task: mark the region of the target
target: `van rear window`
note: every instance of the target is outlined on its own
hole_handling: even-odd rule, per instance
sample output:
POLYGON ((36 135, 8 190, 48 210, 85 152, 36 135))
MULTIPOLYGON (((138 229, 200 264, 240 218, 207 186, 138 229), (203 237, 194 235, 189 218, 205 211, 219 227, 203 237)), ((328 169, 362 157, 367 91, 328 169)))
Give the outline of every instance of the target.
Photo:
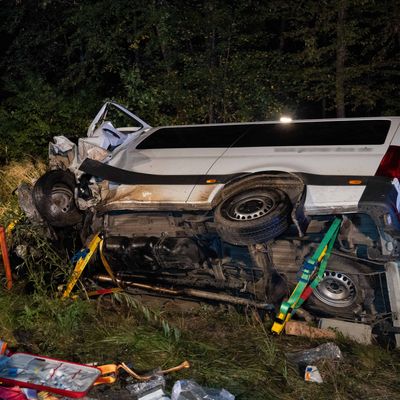
POLYGON ((136 149, 189 148, 226 148, 231 146, 238 147, 269 147, 292 146, 315 146, 338 145, 376 145, 384 143, 390 126, 390 120, 365 120, 362 121, 301 122, 287 123, 269 123, 234 125, 198 126, 190 127, 176 127, 160 128, 138 145, 136 149))

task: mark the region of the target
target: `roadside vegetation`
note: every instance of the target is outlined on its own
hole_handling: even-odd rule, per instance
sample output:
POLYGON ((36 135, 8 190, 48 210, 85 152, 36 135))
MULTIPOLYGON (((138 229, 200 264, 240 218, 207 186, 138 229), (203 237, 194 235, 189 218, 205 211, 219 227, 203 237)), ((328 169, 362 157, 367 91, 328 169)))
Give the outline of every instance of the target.
MULTIPOLYGON (((19 250, 24 257, 14 261, 20 276, 9 293, 2 284, 0 291, 0 307, 1 311, 0 338, 8 343, 11 349, 86 363, 94 362, 103 363, 122 361, 129 363, 138 371, 148 371, 159 367, 166 368, 177 365, 187 358, 193 367, 168 377, 169 388, 177 378, 190 378, 208 387, 224 387, 241 399, 392 399, 399 398, 400 352, 377 346, 364 346, 338 339, 344 358, 339 362, 325 361, 318 364, 324 380, 322 385, 304 382, 296 367, 287 362, 285 353, 313 347, 323 342, 304 338, 272 336, 270 332, 271 321, 263 321, 251 310, 237 310, 228 307, 187 302, 181 303, 166 299, 159 300, 149 297, 138 297, 123 293, 88 299, 82 286, 78 289, 80 296, 74 300, 60 300, 61 289, 56 283, 65 282, 71 269, 67 255, 55 249, 30 225, 21 223, 14 235, 22 234, 30 236, 32 249, 19 250)), ((20 164, 13 164, 1 170, 1 221, 4 225, 20 213, 12 192, 20 181, 31 182, 44 171, 44 163, 27 161, 20 164)), ((121 379, 118 383, 109 388, 110 393, 119 390, 125 380, 121 379)))

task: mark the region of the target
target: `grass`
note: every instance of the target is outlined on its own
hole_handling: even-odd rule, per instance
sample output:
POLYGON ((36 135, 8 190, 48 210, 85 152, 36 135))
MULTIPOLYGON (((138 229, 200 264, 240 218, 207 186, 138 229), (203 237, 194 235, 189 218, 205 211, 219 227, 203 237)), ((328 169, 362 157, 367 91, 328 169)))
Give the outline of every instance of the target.
POLYGON ((315 346, 322 342, 302 338, 274 337, 268 332, 269 322, 261 323, 251 316, 221 307, 201 306, 184 312, 164 311, 163 316, 173 326, 179 327, 181 335, 178 339, 165 333, 161 325, 155 321, 149 321, 140 310, 131 308, 108 297, 90 301, 82 299, 64 301, 50 295, 26 294, 17 287, 10 293, 0 290, 0 306, 3 311, 0 336, 17 350, 52 356, 79 362, 94 362, 105 363, 123 361, 132 364, 136 370, 149 371, 158 367, 167 368, 188 359, 192 365, 191 369, 173 375, 168 379, 169 387, 175 379, 187 378, 194 379, 201 384, 212 387, 224 387, 241 399, 399 399, 400 354, 396 351, 391 351, 375 346, 364 346, 347 342, 339 343, 345 357, 342 362, 323 362, 318 364, 325 383, 321 385, 304 382, 297 369, 286 361, 285 353, 315 346))
MULTIPOLYGON (((177 365, 186 358, 193 365, 190 369, 171 375, 167 381, 169 388, 176 379, 190 378, 205 386, 227 388, 240 400, 249 399, 317 399, 321 400, 364 399, 400 399, 400 353, 376 346, 364 346, 342 340, 338 341, 344 356, 341 362, 324 362, 317 364, 325 382, 321 385, 304 382, 296 367, 287 362, 285 353, 313 347, 322 342, 305 338, 275 337, 270 334, 270 321, 260 322, 251 311, 238 313, 234 308, 203 306, 181 309, 174 301, 161 307, 161 303, 147 302, 126 294, 119 294, 88 300, 83 297, 74 300, 61 300, 55 282, 65 281, 70 270, 66 255, 54 250, 38 231, 27 224, 22 224, 15 234, 29 239, 30 245, 25 251, 25 261, 20 267, 30 279, 20 279, 11 292, 0 287, 0 338, 8 342, 12 349, 86 363, 93 362, 106 363, 122 361, 129 363, 138 371, 148 371, 158 367, 165 368, 177 365)), ((3 179, 7 179, 7 188, 0 192, 3 200, 0 216, 3 223, 19 212, 15 201, 7 191, 20 180, 34 179, 37 169, 28 162, 22 169, 28 171, 26 177, 21 171, 21 166, 7 167, 7 174, 2 173, 3 179)))
POLYGON ((4 225, 8 223, 16 217, 22 214, 18 208, 16 196, 13 193, 18 186, 23 182, 31 184, 46 171, 46 167, 45 163, 39 160, 27 160, 18 163, 14 162, 0 168, 0 222, 4 225))

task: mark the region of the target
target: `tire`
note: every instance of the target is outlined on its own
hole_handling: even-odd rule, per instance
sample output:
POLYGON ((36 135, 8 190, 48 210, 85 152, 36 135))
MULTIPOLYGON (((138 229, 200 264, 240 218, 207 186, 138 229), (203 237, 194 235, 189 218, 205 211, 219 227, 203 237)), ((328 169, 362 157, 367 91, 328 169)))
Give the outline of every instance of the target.
POLYGON ((370 281, 364 273, 369 271, 365 266, 351 260, 345 258, 332 255, 329 260, 323 279, 314 291, 313 295, 309 298, 305 304, 306 308, 311 310, 322 316, 348 318, 353 318, 367 309, 367 312, 374 300, 374 290, 370 281))
POLYGON ((48 172, 38 179, 33 189, 32 194, 33 200, 36 207, 43 219, 50 225, 56 227, 65 227, 75 225, 82 221, 82 215, 77 208, 74 201, 75 179, 72 173, 60 170, 53 170, 48 172))
POLYGON ((222 201, 215 209, 214 217, 217 231, 222 240, 231 244, 238 245, 249 245, 266 242, 273 239, 281 234, 288 228, 290 219, 291 203, 286 193, 279 189, 264 187, 258 187, 242 191, 236 191, 222 201))

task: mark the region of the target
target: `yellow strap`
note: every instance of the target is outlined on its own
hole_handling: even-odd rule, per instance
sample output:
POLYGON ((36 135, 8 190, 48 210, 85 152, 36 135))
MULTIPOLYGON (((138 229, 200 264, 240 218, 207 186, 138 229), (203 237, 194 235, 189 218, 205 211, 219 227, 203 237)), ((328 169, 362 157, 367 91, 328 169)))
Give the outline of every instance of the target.
POLYGON ((322 262, 320 261, 325 257, 328 247, 329 246, 325 246, 323 250, 318 258, 318 262, 322 262))
POLYGON ((15 220, 8 224, 8 226, 6 228, 6 235, 9 236, 14 229, 19 220, 17 220, 19 219, 15 220))
POLYGON ((72 290, 75 286, 81 275, 84 269, 95 252, 97 248, 102 240, 97 233, 92 240, 89 245, 89 252, 84 258, 80 258, 77 262, 69 282, 68 281, 67 287, 63 294, 62 298, 68 298, 72 290))
POLYGON ((117 376, 104 376, 106 377, 100 376, 95 382, 93 385, 96 386, 102 384, 112 384, 116 382, 117 378, 117 376))
POLYGON ((45 391, 41 391, 37 393, 37 395, 39 400, 58 400, 60 399, 56 396, 48 392, 45 391))
POLYGON ((115 284, 117 282, 110 265, 105 257, 103 253, 103 241, 102 239, 99 245, 100 255, 100 257, 104 267, 109 275, 115 284))
POLYGON ((272 332, 278 335, 282 332, 286 324, 291 318, 291 313, 289 313, 285 315, 284 313, 281 313, 277 315, 280 320, 279 322, 275 320, 271 329, 272 332))

